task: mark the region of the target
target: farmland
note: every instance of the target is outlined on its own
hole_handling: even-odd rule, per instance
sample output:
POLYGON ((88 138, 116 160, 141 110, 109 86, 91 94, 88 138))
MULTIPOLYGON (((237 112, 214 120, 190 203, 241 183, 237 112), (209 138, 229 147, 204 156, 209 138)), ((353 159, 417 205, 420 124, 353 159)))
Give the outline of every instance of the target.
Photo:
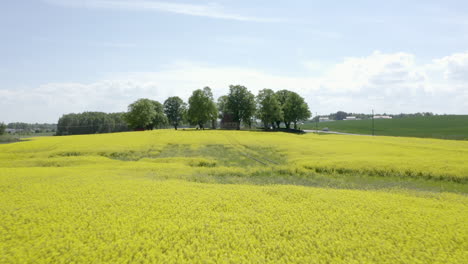
MULTIPOLYGON (((468 139, 468 116, 464 115, 443 115, 441 116, 411 117, 388 119, 378 119, 374 120, 375 132, 376 135, 412 137, 451 139, 464 140, 468 139)), ((326 127, 333 131, 361 134, 372 134, 372 119, 365 120, 357 120, 322 122, 318 124, 318 128, 322 129, 326 127)), ((316 123, 307 123, 301 127, 304 129, 316 129, 316 123)))
POLYGON ((282 133, 235 131, 158 130, 152 131, 78 136, 33 138, 23 142, 0 145, 0 263, 105 262, 109 263, 136 262, 185 263, 265 263, 462 263, 467 257, 468 238, 467 217, 468 142, 431 139, 306 134, 298 135, 282 133))

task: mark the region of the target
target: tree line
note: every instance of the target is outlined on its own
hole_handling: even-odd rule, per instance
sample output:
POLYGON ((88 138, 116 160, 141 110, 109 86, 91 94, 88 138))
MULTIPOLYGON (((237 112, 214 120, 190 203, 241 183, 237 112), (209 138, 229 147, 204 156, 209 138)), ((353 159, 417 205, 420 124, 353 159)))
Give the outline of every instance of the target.
MULTIPOLYGON (((346 119, 346 117, 353 116, 359 119, 370 119, 374 116, 372 114, 360 113, 352 113, 341 111, 337 111, 339 112, 329 114, 327 117, 331 120, 337 120, 337 121, 346 119)), ((383 113, 382 115, 386 116, 390 116, 393 118, 397 118, 418 117, 427 117, 436 115, 438 115, 431 112, 419 112, 415 113, 409 113, 391 114, 383 113)), ((312 121, 317 121, 321 117, 316 116, 312 121)))
POLYGON ((86 112, 79 114, 66 114, 59 119, 57 127, 57 135, 87 134, 115 132, 134 130, 145 130, 159 128, 164 128, 170 126, 177 130, 181 125, 188 125, 203 129, 208 127, 215 128, 219 118, 222 123, 232 123, 235 129, 240 129, 242 125, 251 128, 259 119, 264 129, 273 129, 280 128, 282 123, 286 129, 297 128, 298 122, 309 119, 311 115, 309 108, 303 97, 294 92, 286 90, 274 91, 270 89, 262 89, 256 96, 244 86, 238 85, 230 85, 228 94, 222 96, 215 102, 211 89, 207 87, 193 91, 186 103, 178 96, 169 97, 162 103, 146 98, 139 99, 128 106, 128 111, 124 113, 114 113, 108 114, 100 112, 86 112))
POLYGON ((40 123, 34 123, 14 122, 6 124, 2 123, 0 123, 0 135, 6 133, 6 132, 18 134, 44 133, 51 132, 56 132, 56 124, 40 123), (12 129, 15 132, 11 132, 12 129))
POLYGON ((195 90, 189 98, 187 104, 178 96, 170 97, 162 103, 148 99, 140 99, 129 105, 125 118, 131 129, 150 129, 170 125, 176 129, 184 123, 203 129, 208 126, 215 128, 216 120, 221 118, 221 122, 225 121, 234 123, 236 129, 240 129, 242 124, 251 128, 256 119, 261 121, 264 128, 280 128, 281 124, 284 124, 285 128, 290 129, 292 125, 296 129, 299 121, 307 120, 311 115, 308 105, 300 95, 292 91, 284 90, 275 92, 270 89, 262 89, 256 96, 244 86, 238 85, 231 85, 229 88, 229 93, 218 98, 217 102, 215 102, 211 89, 207 87, 195 90))
POLYGON ((124 118, 125 113, 114 113, 92 112, 76 113, 67 114, 63 115, 58 121, 56 135, 66 135, 89 134, 102 133, 121 132, 130 130, 127 123, 124 118))

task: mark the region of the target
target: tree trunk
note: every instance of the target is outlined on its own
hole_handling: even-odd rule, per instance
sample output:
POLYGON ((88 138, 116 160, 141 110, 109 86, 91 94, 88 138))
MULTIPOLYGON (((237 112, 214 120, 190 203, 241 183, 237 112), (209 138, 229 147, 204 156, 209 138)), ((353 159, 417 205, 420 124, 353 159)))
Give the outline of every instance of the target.
POLYGON ((277 127, 278 128, 280 128, 281 121, 276 121, 277 127))
POLYGON ((240 121, 238 121, 237 124, 237 130, 240 130, 240 121))
POLYGON ((297 123, 298 122, 294 121, 294 129, 297 129, 297 123))
POLYGON ((290 122, 285 122, 285 125, 287 129, 290 129, 290 122))
POLYGON ((177 124, 175 125, 174 126, 175 130, 179 129, 178 128, 177 124))

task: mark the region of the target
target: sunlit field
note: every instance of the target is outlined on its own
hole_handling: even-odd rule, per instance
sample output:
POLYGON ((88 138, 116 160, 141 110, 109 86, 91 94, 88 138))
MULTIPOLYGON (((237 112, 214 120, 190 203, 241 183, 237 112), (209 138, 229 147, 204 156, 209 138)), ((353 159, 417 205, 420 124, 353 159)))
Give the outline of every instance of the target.
MULTIPOLYGON (((380 135, 406 137, 412 137, 433 138, 457 140, 468 140, 468 115, 441 115, 437 116, 428 116, 410 117, 387 119, 374 119, 374 131, 375 135, 380 135)), ((335 131, 368 135, 372 134, 372 119, 365 119, 363 120, 346 120, 316 123, 309 122, 301 126, 304 129, 322 129, 327 128, 332 131, 335 131)))
POLYGON ((154 131, 78 136, 34 138, 23 142, 0 145, 0 263, 134 263, 149 262, 172 263, 403 263, 464 263, 468 257, 468 200, 466 196, 468 173, 468 142, 430 139, 354 136, 235 131, 158 130, 154 131))

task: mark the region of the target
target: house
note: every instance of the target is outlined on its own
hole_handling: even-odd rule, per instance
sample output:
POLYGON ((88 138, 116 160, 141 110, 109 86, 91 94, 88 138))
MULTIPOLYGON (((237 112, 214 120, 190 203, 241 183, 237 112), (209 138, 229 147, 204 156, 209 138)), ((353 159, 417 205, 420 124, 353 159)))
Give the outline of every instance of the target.
POLYGON ((221 118, 220 127, 222 129, 237 129, 238 127, 238 126, 237 122, 234 121, 232 116, 233 115, 225 113, 227 114, 224 114, 222 120, 221 118))
POLYGON ((354 116, 349 116, 344 119, 345 120, 356 120, 358 119, 354 116))
POLYGON ((319 117, 319 122, 325 122, 332 121, 328 118, 330 117, 319 117))
POLYGON ((392 119, 392 116, 382 115, 376 115, 372 118, 377 119, 392 119))
POLYGON ((5 131, 7 133, 8 133, 12 134, 21 132, 25 129, 18 129, 6 128, 5 131))

